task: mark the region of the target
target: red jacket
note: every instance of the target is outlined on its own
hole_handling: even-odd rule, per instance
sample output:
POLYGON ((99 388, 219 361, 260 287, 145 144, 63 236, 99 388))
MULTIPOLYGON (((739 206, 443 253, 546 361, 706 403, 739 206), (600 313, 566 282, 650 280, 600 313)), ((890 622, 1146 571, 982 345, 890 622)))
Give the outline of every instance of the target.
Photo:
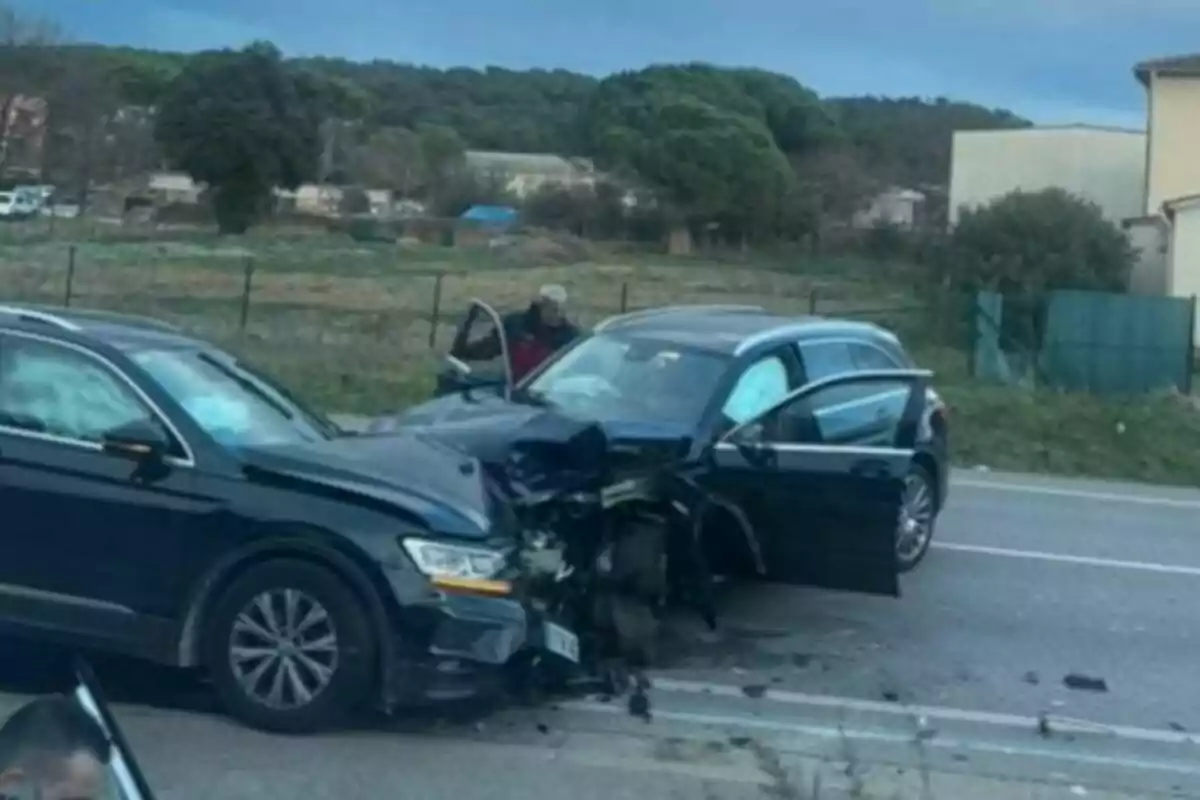
MULTIPOLYGON (((537 307, 532 304, 527 310, 507 314, 502 320, 509 351, 509 360, 514 382, 518 381, 539 366, 552 355, 578 337, 578 327, 565 320, 558 326, 547 326, 542 323, 537 307)), ((490 335, 477 342, 455 342, 450 354, 465 360, 489 360, 500 355, 501 350, 499 337, 494 330, 490 335)))

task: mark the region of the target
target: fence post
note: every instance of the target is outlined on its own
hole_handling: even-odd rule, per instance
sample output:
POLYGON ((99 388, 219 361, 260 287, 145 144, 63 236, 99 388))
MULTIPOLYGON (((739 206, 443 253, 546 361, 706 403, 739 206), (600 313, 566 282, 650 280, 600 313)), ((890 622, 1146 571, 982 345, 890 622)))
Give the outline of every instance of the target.
POLYGON ((623 281, 621 286, 620 299, 620 313, 627 313, 628 307, 628 281, 623 281))
POLYGON ((817 312, 819 293, 817 287, 811 287, 809 295, 809 309, 808 311, 809 315, 815 316, 817 312))
POLYGON ((980 327, 980 319, 981 313, 979 292, 976 291, 965 309, 967 320, 966 340, 968 376, 973 379, 978 378, 977 350, 979 346, 978 342, 981 334, 980 327))
POLYGON ((239 325, 239 330, 244 332, 247 328, 249 316, 255 264, 253 257, 247 257, 244 267, 244 273, 243 290, 241 298, 241 303, 239 325))
POLYGON ((443 289, 444 272, 438 272, 435 277, 435 281, 431 306, 430 323, 430 330, 428 340, 428 345, 431 350, 435 348, 436 344, 437 334, 440 323, 440 313, 443 289))
POLYGON ((1192 294, 1191 299, 1191 313, 1189 319, 1187 347, 1185 351, 1188 355, 1185 376, 1186 374, 1184 394, 1192 394, 1195 370, 1200 367, 1197 358, 1197 351, 1195 346, 1196 330, 1196 319, 1198 304, 1197 294, 1192 294))
POLYGON ((76 245, 73 244, 68 247, 68 255, 67 272, 65 282, 63 303, 64 307, 70 307, 72 302, 73 294, 73 285, 76 269, 76 262, 77 250, 76 245))

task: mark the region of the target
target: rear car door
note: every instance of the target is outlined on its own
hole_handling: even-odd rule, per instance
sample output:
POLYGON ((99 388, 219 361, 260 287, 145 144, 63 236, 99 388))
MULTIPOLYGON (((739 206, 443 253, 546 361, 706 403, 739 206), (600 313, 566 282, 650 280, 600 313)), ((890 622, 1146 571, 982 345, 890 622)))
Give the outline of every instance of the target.
POLYGON ((6 519, 0 531, 0 619, 49 631, 92 638, 134 648, 150 645, 169 632, 174 600, 181 594, 180 539, 216 510, 212 500, 197 492, 197 478, 187 446, 152 403, 110 362, 83 347, 34 334, 10 332, 0 338, 0 504, 6 519), (103 432, 135 420, 165 427, 177 448, 158 472, 146 476, 134 461, 102 450, 103 432))
POLYGON ((913 457, 930 372, 918 370, 878 370, 839 375, 809 383, 763 413, 726 433, 713 445, 711 481, 721 494, 738 504, 752 528, 762 553, 768 579, 893 597, 899 594, 895 539, 906 473, 913 457), (866 396, 885 394, 902 398, 897 412, 887 420, 886 433, 865 442, 847 434, 845 420, 835 413, 851 389, 866 396))

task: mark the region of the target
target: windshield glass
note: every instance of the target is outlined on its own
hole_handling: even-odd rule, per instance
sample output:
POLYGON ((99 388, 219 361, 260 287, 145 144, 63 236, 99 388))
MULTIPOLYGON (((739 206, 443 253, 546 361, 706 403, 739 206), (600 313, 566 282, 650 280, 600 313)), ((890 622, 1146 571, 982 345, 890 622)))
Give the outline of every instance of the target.
POLYGON ((220 443, 234 447, 310 442, 332 438, 337 429, 317 413, 301 406, 294 398, 267 379, 231 357, 193 350, 147 350, 132 354, 132 358, 178 402, 199 426, 220 443))
POLYGON ((628 419, 642 421, 695 421, 714 394, 728 364, 726 356, 650 339, 597 334, 581 342, 523 388, 526 395, 564 410, 599 419, 628 419))

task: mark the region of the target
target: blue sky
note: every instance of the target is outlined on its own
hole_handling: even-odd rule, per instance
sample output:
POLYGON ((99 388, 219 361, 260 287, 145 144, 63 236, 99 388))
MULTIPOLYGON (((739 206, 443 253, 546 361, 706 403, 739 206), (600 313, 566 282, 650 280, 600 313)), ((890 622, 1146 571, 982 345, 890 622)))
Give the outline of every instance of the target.
POLYGON ((54 16, 72 38, 171 49, 191 49, 240 44, 256 38, 272 40, 288 54, 327 54, 359 59, 383 58, 442 66, 496 64, 513 67, 561 67, 598 74, 657 61, 697 60, 762 67, 790 74, 824 94, 943 95, 1012 109, 1043 122, 1088 122, 1143 126, 1144 98, 1130 71, 1137 60, 1200 49, 1200 0, 825 0, 591 0, 583 3, 519 0, 16 0, 17 6, 54 16))

